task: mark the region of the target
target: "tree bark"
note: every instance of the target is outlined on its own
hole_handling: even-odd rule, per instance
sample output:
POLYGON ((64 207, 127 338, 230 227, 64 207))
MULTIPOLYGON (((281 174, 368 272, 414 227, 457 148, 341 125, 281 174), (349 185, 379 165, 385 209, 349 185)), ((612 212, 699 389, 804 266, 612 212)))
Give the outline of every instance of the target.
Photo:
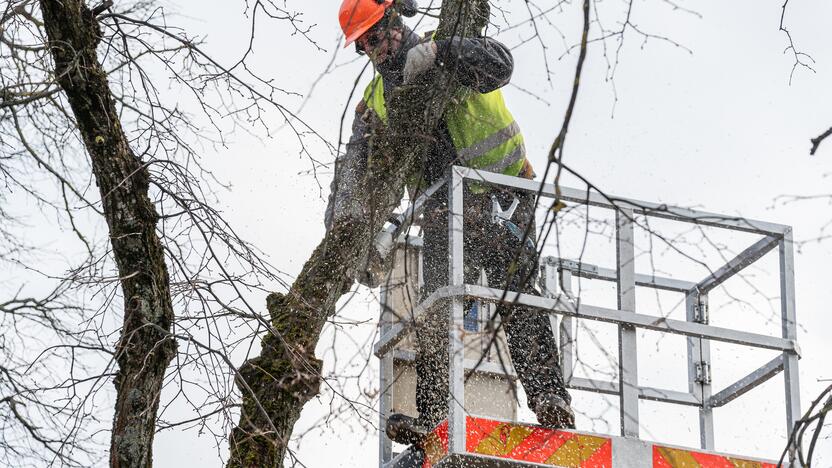
MULTIPOLYGON (((458 88, 452 77, 432 73, 425 76, 412 85, 403 86, 387 97, 388 126, 376 125, 371 137, 368 175, 358 193, 365 194, 366 219, 334 225, 307 262, 287 294, 272 294, 267 301, 271 324, 270 330, 263 339, 261 355, 248 361, 240 368, 237 384, 244 396, 239 424, 231 432, 229 468, 282 468, 292 430, 305 403, 319 392, 322 363, 314 355, 321 331, 328 317, 334 313, 336 301, 351 288, 355 272, 362 268, 373 239, 397 204, 408 176, 417 161, 421 161, 433 139, 433 132, 448 103, 458 88)), ((486 24, 489 8, 487 0, 444 0, 437 38, 479 34, 486 24)))
POLYGON ((148 195, 149 172, 129 147, 128 140, 121 126, 105 72, 95 52, 102 34, 95 16, 82 0, 39 0, 54 66, 54 72, 72 110, 89 156, 101 198, 124 299, 124 322, 115 353, 119 368, 115 383, 117 396, 111 442, 110 465, 115 468, 143 468, 152 466, 152 447, 161 388, 166 369, 177 349, 169 333, 174 316, 170 294, 169 279, 162 246, 156 232, 158 215, 148 195))

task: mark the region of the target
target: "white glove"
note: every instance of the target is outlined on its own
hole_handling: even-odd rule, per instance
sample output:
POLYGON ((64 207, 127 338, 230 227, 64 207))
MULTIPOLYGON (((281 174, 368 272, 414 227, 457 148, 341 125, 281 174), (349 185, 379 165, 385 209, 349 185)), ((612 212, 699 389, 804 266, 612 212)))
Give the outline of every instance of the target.
POLYGON ((412 48, 407 52, 406 63, 404 69, 404 82, 407 83, 434 66, 437 53, 437 46, 435 42, 432 41, 420 44, 412 48))

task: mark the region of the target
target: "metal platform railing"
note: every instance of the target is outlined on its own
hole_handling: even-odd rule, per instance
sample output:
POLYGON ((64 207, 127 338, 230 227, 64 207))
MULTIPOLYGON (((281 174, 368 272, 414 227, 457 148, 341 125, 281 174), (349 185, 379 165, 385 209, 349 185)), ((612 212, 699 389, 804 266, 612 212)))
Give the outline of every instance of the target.
MULTIPOLYGON (((435 291, 413 310, 412 320, 395 323, 383 322, 381 338, 375 346, 375 355, 381 359, 381 415, 380 464, 387 467, 392 458, 391 442, 384 436, 384 423, 391 407, 392 366, 395 347, 417 326, 420 317, 437 304, 448 307, 450 316, 450 401, 447 442, 449 455, 466 455, 465 374, 472 364, 465 361, 463 350, 464 321, 463 300, 469 298, 488 303, 504 301, 526 305, 543 312, 561 316, 559 343, 565 380, 570 388, 619 396, 621 436, 625 439, 639 439, 639 399, 698 407, 701 449, 714 450, 714 408, 723 406, 783 371, 785 383, 785 407, 787 436, 800 416, 797 331, 795 307, 794 262, 792 231, 788 226, 614 197, 614 202, 597 193, 560 187, 560 196, 563 201, 613 210, 616 218, 616 269, 609 269, 549 256, 541 261, 543 296, 515 293, 480 285, 465 284, 463 277, 463 184, 473 182, 485 183, 537 193, 546 198, 554 198, 556 193, 554 185, 461 167, 452 167, 446 180, 429 188, 430 195, 446 186, 449 199, 449 285, 435 291), (635 215, 666 219, 762 235, 761 239, 702 280, 692 282, 635 273, 635 215), (727 280, 774 249, 778 248, 781 320, 781 336, 771 336, 709 325, 708 293, 727 280), (638 356, 636 328, 687 337, 688 392, 642 386, 638 382, 638 356), (619 352, 617 381, 605 381, 575 377, 572 373, 575 354, 573 326, 575 320, 592 320, 618 325, 619 352), (714 392, 711 376, 711 340, 779 351, 779 355, 765 365, 721 390, 714 392), (636 286, 685 294, 687 319, 678 320, 637 313, 635 297, 636 286), (570 289, 574 277, 611 281, 617 284, 618 307, 614 309, 590 305, 575 300, 570 289)), ((392 239, 401 234, 425 201, 422 196, 388 230, 386 235, 392 239)))

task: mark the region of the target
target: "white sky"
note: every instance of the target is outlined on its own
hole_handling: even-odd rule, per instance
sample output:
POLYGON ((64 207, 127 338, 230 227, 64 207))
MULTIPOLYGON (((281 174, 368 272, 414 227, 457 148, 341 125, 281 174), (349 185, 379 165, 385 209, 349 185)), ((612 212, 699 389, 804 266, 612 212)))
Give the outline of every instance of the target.
MULTIPOLYGON (((685 2, 703 17, 674 11, 664 1, 635 1, 632 21, 645 31, 666 36, 692 50, 692 54, 660 40, 643 41, 629 30, 613 84, 605 79, 608 71, 600 46, 591 47, 564 160, 609 193, 794 225, 797 239, 812 239, 832 216, 827 202, 803 202, 784 206, 775 202, 777 195, 832 193, 832 140, 814 158, 808 155, 809 139, 832 125, 832 92, 828 85, 832 71, 832 31, 828 26, 832 4, 823 0, 793 2, 786 18, 799 48, 815 57, 817 74, 799 68, 790 87, 791 56, 783 53, 787 37, 778 30, 781 1, 742 0, 685 2)), ((238 133, 225 150, 205 153, 205 161, 235 188, 223 200, 223 209, 240 233, 268 253, 275 265, 294 275, 323 236, 322 218, 326 193, 320 191, 290 132, 285 129, 263 143, 238 133)), ((509 86, 506 99, 524 131, 531 161, 542 169, 547 151, 560 125, 574 71, 574 54, 559 60, 565 45, 575 43, 581 15, 575 5, 549 19, 567 36, 564 41, 547 26, 548 59, 554 76, 547 83, 540 45, 533 40, 514 50, 516 65, 513 83, 538 95, 542 101, 509 86)), ((289 37, 286 24, 262 21, 259 25, 253 62, 258 71, 286 89, 304 94, 330 60, 340 33, 336 19, 338 0, 310 2, 288 1, 289 8, 303 9, 306 23, 316 25, 310 34, 326 51, 317 51, 299 36, 289 37)), ((824 244, 806 243, 797 257, 797 296, 802 345, 801 378, 804 408, 832 376, 826 332, 832 325, 827 269, 832 240, 824 244)), ((716 411, 717 448, 728 452, 775 457, 782 444, 782 378, 776 378, 750 395, 754 404, 716 411)), ((244 49, 249 29, 239 2, 182 1, 174 3, 175 9, 186 14, 185 25, 208 36, 208 49, 229 63, 244 49)), ((308 435, 297 454, 310 467, 371 466, 377 462, 376 436, 355 423, 308 435)), ((339 119, 351 85, 364 62, 354 61, 324 77, 300 115, 332 142, 337 141, 339 119)), ((162 432, 155 442, 156 467, 220 466, 214 439, 191 432, 162 432)), ((655 438, 681 444, 695 444, 695 412, 644 405, 644 430, 655 438)), ((722 362, 726 374, 741 376, 769 358, 745 357, 722 362)), ((378 309, 371 301, 354 300, 344 314, 364 320, 375 318, 378 309)), ((522 0, 500 2, 514 23, 526 13, 522 0)), ((351 331, 358 345, 343 345, 353 350, 371 342, 372 326, 351 331)), ((526 26, 498 37, 512 47, 531 34, 526 26)), ((329 397, 322 406, 306 410, 298 428, 320 417, 329 397)), ((608 25, 612 27, 614 2, 597 4, 608 25)), ((339 52, 334 63, 343 65, 355 58, 351 48, 339 52)), ((660 384, 664 371, 646 369, 642 378, 660 384)), ((748 322, 734 324, 755 330, 762 315, 748 314, 748 322)), ((321 160, 333 160, 321 145, 311 148, 321 160)), ((832 465, 832 449, 825 449, 819 466, 832 465)), ((593 404, 591 395, 576 398, 576 407, 593 404)), ((321 183, 328 187, 330 173, 320 174, 321 183)), ((287 99, 288 107, 296 109, 300 99, 287 99)), ((590 429, 588 419, 582 416, 580 429, 590 429)), ((717 374, 715 380, 726 383, 731 380, 717 374)), ((682 362, 667 375, 685 368, 682 362)), ((730 307, 712 312, 730 314, 730 307)), ((598 261, 610 267, 613 259, 598 261)))

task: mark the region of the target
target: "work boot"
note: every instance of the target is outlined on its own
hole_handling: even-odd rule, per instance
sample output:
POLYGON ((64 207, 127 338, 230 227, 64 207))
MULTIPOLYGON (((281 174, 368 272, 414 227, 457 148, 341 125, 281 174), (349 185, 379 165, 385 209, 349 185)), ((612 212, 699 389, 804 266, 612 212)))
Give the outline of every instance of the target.
POLYGON ((388 418, 386 426, 386 435, 392 441, 398 443, 411 445, 420 444, 429 433, 429 429, 424 425, 420 423, 418 419, 402 414, 394 413, 388 418))
POLYGON ((569 404, 561 397, 554 394, 545 394, 536 399, 532 408, 540 424, 546 427, 557 429, 575 429, 575 416, 569 404))

